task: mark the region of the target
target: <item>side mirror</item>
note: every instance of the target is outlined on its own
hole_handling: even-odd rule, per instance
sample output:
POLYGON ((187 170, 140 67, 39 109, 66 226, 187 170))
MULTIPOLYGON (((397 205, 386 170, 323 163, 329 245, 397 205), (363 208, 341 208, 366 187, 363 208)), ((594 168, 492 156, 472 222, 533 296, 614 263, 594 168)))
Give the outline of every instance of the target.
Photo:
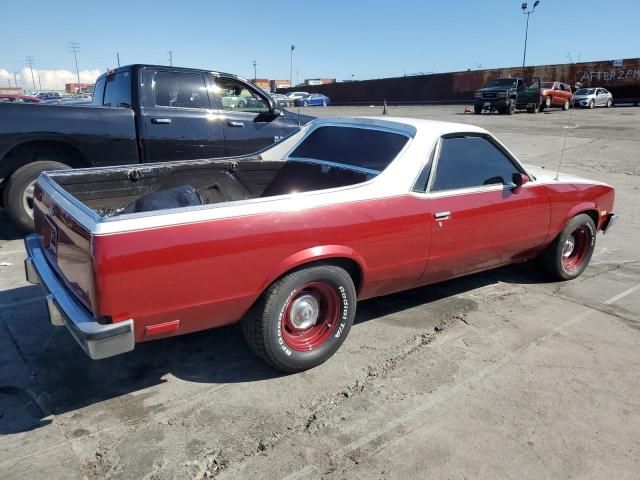
POLYGON ((268 97, 268 101, 270 112, 275 116, 280 116, 282 112, 280 108, 279 103, 271 97, 268 97))
POLYGON ((515 194, 519 193, 523 185, 529 182, 529 177, 521 173, 517 172, 518 173, 513 173, 512 178, 513 185, 512 192, 515 194))

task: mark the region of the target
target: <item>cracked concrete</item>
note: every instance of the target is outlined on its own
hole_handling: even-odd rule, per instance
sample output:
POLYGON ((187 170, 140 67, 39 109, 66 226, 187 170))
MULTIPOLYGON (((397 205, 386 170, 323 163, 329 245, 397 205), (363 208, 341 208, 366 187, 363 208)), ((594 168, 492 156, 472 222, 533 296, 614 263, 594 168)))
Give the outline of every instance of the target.
MULTIPOLYGON (((332 360, 314 370, 295 375, 280 375, 252 356, 235 326, 142 345, 130 354, 98 362, 88 361, 66 331, 46 325, 40 291, 23 280, 21 237, 0 209, 0 265, 0 291, 0 468, 2 479, 37 478, 67 479, 346 478, 488 478, 636 478, 640 467, 640 293, 640 266, 635 244, 640 232, 638 161, 640 150, 640 109, 574 111, 561 170, 603 180, 617 187, 616 211, 623 217, 613 233, 599 237, 591 267, 574 282, 551 283, 530 264, 518 265, 361 303, 348 340, 332 360)), ((558 110, 536 115, 463 115, 461 107, 390 107, 391 115, 423 117, 480 124, 497 133, 523 161, 556 170, 569 116, 558 110)), ((321 115, 379 114, 381 109, 332 107, 312 110, 321 115)))

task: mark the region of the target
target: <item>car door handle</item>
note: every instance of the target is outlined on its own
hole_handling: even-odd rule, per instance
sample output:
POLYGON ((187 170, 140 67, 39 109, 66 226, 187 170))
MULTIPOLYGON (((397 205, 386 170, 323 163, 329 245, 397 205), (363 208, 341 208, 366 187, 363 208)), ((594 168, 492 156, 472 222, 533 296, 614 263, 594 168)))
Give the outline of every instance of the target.
POLYGON ((228 120, 227 125, 231 127, 244 128, 244 122, 238 121, 229 121, 228 120))
POLYGON ((172 122, 173 121, 169 118, 151 118, 151 123, 156 124, 171 124, 172 122))
POLYGON ((450 211, 444 211, 442 212, 438 212, 434 214, 434 218, 437 219, 442 219, 450 217, 451 213, 450 211))

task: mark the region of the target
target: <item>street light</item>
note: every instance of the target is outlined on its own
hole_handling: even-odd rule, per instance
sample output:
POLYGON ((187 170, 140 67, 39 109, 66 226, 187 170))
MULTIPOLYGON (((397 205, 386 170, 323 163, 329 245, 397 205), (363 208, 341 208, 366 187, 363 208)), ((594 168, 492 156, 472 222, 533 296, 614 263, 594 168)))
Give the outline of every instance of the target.
POLYGON ((290 87, 293 87, 292 76, 293 57, 293 53, 295 49, 295 45, 291 45, 290 50, 290 87))
POLYGON ((534 12, 536 8, 540 3, 540 1, 536 0, 533 5, 532 10, 528 10, 528 5, 526 2, 521 4, 522 11, 527 17, 525 35, 524 51, 523 58, 523 69, 525 66, 526 54, 528 34, 528 30, 529 18, 530 14, 534 12))

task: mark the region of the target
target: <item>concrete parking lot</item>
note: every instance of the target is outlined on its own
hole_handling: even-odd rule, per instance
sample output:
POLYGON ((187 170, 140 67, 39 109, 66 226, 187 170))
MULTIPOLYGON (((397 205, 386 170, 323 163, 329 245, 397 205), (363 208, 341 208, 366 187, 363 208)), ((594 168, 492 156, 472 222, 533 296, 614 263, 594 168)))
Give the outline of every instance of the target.
MULTIPOLYGON (((22 237, 0 208, 0 479, 65 479, 318 478, 403 479, 410 478, 485 479, 512 478, 637 479, 640 475, 640 108, 560 111, 509 116, 464 114, 462 106, 389 107, 389 115, 428 118, 477 124, 494 131, 522 161, 556 170, 567 134, 562 170, 611 183, 616 187, 616 211, 622 218, 614 231, 598 238, 591 266, 575 282, 551 282, 531 264, 523 264, 360 303, 354 327, 341 350, 328 363, 302 374, 282 375, 252 356, 236 326, 143 344, 130 354, 95 362, 86 357, 65 330, 47 325, 41 291, 24 281, 22 237)), ((300 110, 315 115, 380 115, 381 107, 313 107, 300 110)))

